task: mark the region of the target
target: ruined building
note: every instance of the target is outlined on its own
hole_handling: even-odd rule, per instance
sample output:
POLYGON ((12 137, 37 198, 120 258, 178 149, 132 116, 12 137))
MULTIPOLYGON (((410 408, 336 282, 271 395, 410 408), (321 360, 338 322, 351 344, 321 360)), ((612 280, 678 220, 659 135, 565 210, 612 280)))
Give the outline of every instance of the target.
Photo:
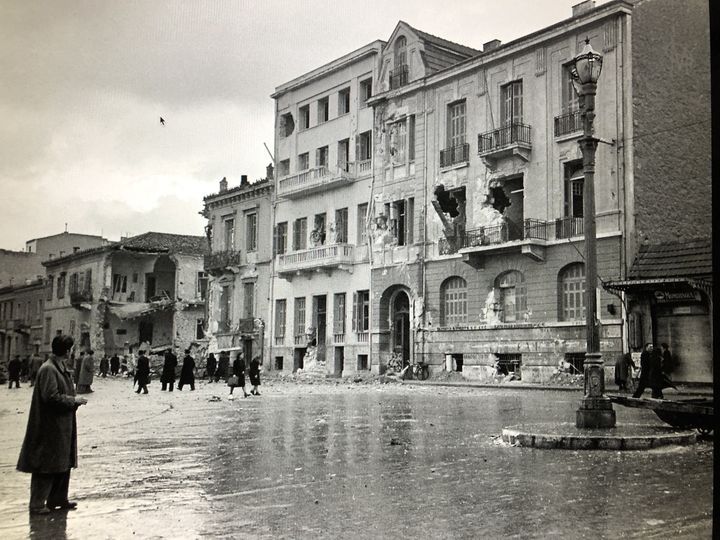
POLYGON ((207 293, 207 305, 208 321, 207 327, 208 351, 216 354, 220 351, 243 351, 247 362, 257 355, 264 360, 266 353, 266 330, 269 312, 271 259, 272 255, 271 226, 271 197, 273 192, 272 167, 268 167, 267 178, 250 184, 246 175, 242 175, 240 185, 229 189, 226 178, 221 179, 218 193, 205 196, 203 214, 208 220, 206 231, 210 252, 205 258, 205 270, 208 282, 207 293))
POLYGON ((47 272, 45 295, 43 352, 49 352, 52 337, 59 331, 72 335, 82 349, 92 348, 98 355, 135 352, 141 344, 151 352, 170 347, 184 348, 204 340, 206 279, 203 267, 203 257, 208 251, 205 237, 149 232, 107 245, 80 251, 43 262, 47 272))

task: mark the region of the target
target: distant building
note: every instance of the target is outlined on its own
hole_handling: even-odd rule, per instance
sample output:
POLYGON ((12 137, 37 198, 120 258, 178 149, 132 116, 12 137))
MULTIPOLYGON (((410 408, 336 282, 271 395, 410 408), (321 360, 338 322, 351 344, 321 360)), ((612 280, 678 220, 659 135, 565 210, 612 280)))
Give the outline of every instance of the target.
POLYGON ((10 285, 0 288, 0 362, 6 363, 17 354, 23 358, 30 355, 40 353, 42 344, 44 297, 44 279, 36 279, 22 284, 10 285))
POLYGON ((247 362, 255 356, 266 359, 268 349, 265 330, 267 326, 270 294, 272 246, 270 235, 271 230, 272 167, 268 167, 268 178, 252 183, 247 182, 247 176, 243 175, 240 185, 229 189, 225 177, 220 183, 219 192, 205 197, 203 214, 208 220, 207 230, 210 252, 205 259, 205 270, 207 277, 207 308, 208 320, 207 329, 208 351, 216 353, 220 351, 243 351, 247 362))
POLYGON ((122 241, 50 259, 43 263, 47 270, 43 350, 49 350, 51 337, 59 331, 72 335, 81 349, 91 348, 101 354, 136 352, 139 345, 144 344, 151 350, 175 347, 183 348, 203 340, 205 316, 203 256, 208 252, 205 237, 149 232, 122 241))
POLYGON ((100 236, 75 233, 64 232, 59 234, 27 240, 25 251, 16 251, 0 249, 0 287, 7 285, 23 283, 27 280, 33 280, 45 275, 45 270, 41 264, 45 260, 60 257, 79 251, 102 246, 108 244, 108 240, 100 236))

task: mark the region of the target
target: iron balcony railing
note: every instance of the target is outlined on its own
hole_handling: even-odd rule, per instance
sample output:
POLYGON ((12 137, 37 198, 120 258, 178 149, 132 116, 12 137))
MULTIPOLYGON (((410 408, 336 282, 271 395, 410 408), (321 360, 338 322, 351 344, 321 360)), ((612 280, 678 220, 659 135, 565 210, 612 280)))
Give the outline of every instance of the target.
POLYGON ((554 120, 554 133, 555 137, 561 136, 582 130, 582 123, 580 113, 580 111, 574 111, 555 117, 554 120))
POLYGON ((440 255, 448 255, 456 253, 460 249, 471 247, 500 244, 517 240, 530 239, 549 240, 566 238, 583 234, 583 218, 561 218, 550 221, 527 218, 519 225, 509 220, 499 226, 485 227, 471 229, 456 237, 438 239, 438 251, 440 255))
POLYGON ((566 217, 564 218, 559 218, 555 220, 555 237, 559 239, 566 238, 570 238, 576 236, 582 236, 584 233, 584 217, 566 217))
POLYGON ((395 89, 403 86, 408 84, 409 70, 407 65, 401 65, 396 68, 390 72, 390 88, 395 89))
POLYGON ((521 144, 529 147, 531 144, 531 126, 516 122, 482 134, 478 135, 478 154, 483 155, 489 154, 508 147, 521 144))
POLYGON ((464 143, 441 150, 440 153, 440 167, 446 167, 461 163, 469 162, 469 143, 464 143))
POLYGON ((226 268, 234 266, 239 266, 242 264, 241 259, 241 252, 234 250, 225 250, 221 251, 216 251, 204 256, 204 266, 207 271, 214 271, 223 270, 226 268))

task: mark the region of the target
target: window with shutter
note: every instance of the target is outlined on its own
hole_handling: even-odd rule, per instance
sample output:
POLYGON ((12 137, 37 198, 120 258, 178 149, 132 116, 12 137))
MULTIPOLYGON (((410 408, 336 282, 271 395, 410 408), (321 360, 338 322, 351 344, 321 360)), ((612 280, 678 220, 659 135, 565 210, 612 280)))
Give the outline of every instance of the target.
POLYGON ((346 296, 345 293, 336 293, 334 296, 333 331, 334 334, 345 334, 345 321, 346 313, 345 300, 346 296))

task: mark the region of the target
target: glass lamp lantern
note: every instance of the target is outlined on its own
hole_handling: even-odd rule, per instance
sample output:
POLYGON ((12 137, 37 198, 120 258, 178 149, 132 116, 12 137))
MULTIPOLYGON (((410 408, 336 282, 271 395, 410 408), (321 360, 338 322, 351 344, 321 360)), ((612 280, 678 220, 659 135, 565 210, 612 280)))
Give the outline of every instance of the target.
POLYGON ((585 41, 586 44, 582 51, 575 57, 571 69, 571 74, 574 80, 581 84, 596 84, 599 78, 602 68, 603 57, 593 49, 589 42, 589 37, 585 41))

